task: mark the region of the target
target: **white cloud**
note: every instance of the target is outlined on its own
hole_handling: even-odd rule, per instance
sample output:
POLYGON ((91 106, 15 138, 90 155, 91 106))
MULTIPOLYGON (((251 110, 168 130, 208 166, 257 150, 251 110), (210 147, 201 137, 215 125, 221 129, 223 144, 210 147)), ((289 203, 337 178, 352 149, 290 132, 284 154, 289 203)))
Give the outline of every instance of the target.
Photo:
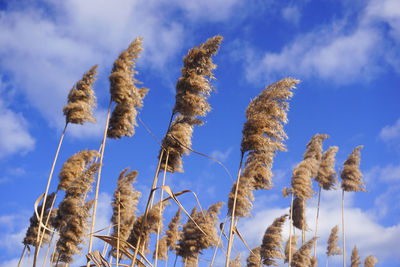
POLYGON ((398 119, 394 125, 388 125, 383 128, 380 133, 379 136, 381 139, 387 142, 392 141, 398 139, 400 139, 400 119, 398 119))
POLYGON ((28 130, 28 124, 26 120, 22 114, 13 112, 13 111, 5 106, 4 102, 0 98, 0 122, 1 120, 0 129, 0 158, 10 155, 18 153, 24 154, 30 151, 34 148, 35 142, 34 138, 30 134, 28 130))
POLYGON ((299 8, 296 6, 290 6, 283 8, 281 12, 284 19, 291 23, 292 23, 296 25, 299 23, 301 16, 301 14, 299 8))
POLYGON ((222 162, 225 162, 229 157, 232 151, 232 146, 224 151, 218 150, 214 150, 212 151, 210 156, 222 162))

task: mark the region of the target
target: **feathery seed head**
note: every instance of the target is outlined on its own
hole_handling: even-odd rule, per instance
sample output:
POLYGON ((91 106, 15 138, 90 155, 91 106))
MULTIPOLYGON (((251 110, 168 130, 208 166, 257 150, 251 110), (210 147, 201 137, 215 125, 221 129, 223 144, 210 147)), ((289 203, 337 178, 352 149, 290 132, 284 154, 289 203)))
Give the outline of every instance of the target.
POLYGON ((319 167, 317 175, 315 179, 324 190, 328 190, 332 189, 337 182, 336 177, 337 179, 337 174, 334 168, 335 166, 335 156, 338 150, 338 146, 333 146, 328 148, 328 150, 324 152, 321 159, 321 163, 319 167))
POLYGON ((362 191, 366 192, 364 183, 362 179, 362 174, 359 168, 361 155, 360 151, 364 146, 357 146, 352 152, 344 163, 342 173, 341 171, 342 184, 341 186, 344 191, 362 191))
POLYGON ((357 248, 355 245, 352 251, 351 259, 351 263, 350 267, 359 267, 359 266, 361 263, 357 248))
POLYGON ((262 266, 261 259, 261 253, 260 255, 261 246, 259 246, 257 247, 252 249, 252 252, 254 253, 250 253, 246 260, 247 264, 247 267, 260 267, 262 266))
POLYGON ((339 229, 337 224, 334 228, 332 228, 328 241, 327 252, 327 256, 340 255, 343 253, 337 243, 339 239, 338 235, 338 231, 339 229))
POLYGON ((293 219, 293 226, 301 230, 306 229, 307 229, 306 219, 305 215, 306 203, 302 199, 295 197, 293 203, 293 210, 292 214, 293 216, 292 221, 293 219))
POLYGON ((371 256, 366 257, 364 264, 365 267, 374 267, 375 265, 378 261, 373 255, 369 255, 371 256))
POLYGON ((293 256, 292 263, 291 263, 293 267, 307 267, 311 266, 311 255, 310 257, 311 250, 312 246, 313 248, 314 243, 317 238, 315 237, 310 240, 302 245, 296 252, 293 256))
POLYGON ((288 215, 286 214, 274 220, 274 222, 267 229, 264 235, 262 243, 260 252, 262 260, 264 265, 271 265, 278 266, 274 259, 284 259, 284 256, 281 251, 282 248, 281 243, 283 239, 282 234, 282 227, 288 215))
POLYGON ((293 235, 291 238, 291 242, 289 242, 289 238, 287 241, 285 245, 285 257, 284 261, 286 264, 289 260, 289 246, 290 244, 291 258, 293 258, 293 254, 296 252, 297 248, 297 243, 298 237, 297 235, 293 235))
POLYGON ((302 161, 293 169, 291 184, 296 196, 297 197, 304 200, 311 198, 314 192, 312 189, 311 171, 312 169, 313 160, 311 159, 306 159, 302 161))
MULTIPOLYGON (((250 212, 253 206, 252 201, 254 201, 253 188, 253 187, 250 181, 244 177, 242 177, 246 179, 240 180, 240 181, 237 194, 235 210, 235 216, 239 217, 243 217, 250 216, 250 212)), ((232 215, 234 198, 236 187, 236 181, 233 185, 228 197, 228 213, 230 216, 232 215)))
POLYGON ((306 147, 306 151, 303 155, 303 159, 309 159, 311 170, 311 177, 316 177, 317 175, 318 169, 321 161, 323 148, 322 149, 322 144, 325 139, 329 137, 327 134, 315 134, 311 139, 307 145, 306 147))
POLYGON ((236 258, 232 261, 231 262, 230 260, 229 267, 241 267, 241 257, 240 253, 239 253, 236 258))
POLYGON ((176 251, 178 247, 178 241, 181 239, 182 233, 179 229, 180 227, 181 213, 181 209, 178 209, 177 213, 175 215, 171 220, 172 221, 168 224, 168 228, 166 231, 166 237, 167 245, 171 251, 176 251))

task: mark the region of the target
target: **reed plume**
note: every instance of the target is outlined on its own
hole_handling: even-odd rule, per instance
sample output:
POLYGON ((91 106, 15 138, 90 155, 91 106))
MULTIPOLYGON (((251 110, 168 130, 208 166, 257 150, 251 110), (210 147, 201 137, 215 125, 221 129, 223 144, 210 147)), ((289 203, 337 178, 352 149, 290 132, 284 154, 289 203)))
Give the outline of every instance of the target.
POLYGON ((173 217, 168 225, 168 229, 166 231, 166 239, 167 245, 170 251, 176 251, 178 247, 178 241, 181 239, 182 233, 179 229, 180 225, 181 215, 181 208, 180 210, 179 208, 174 217, 173 217))
MULTIPOLYGON (((158 247, 157 253, 158 251, 157 259, 165 261, 167 261, 168 257, 168 249, 167 240, 167 236, 164 236, 159 240, 158 247)), ((156 251, 154 251, 153 255, 153 259, 156 259, 156 254, 155 256, 156 251)))
POLYGON ((309 160, 310 161, 311 173, 311 177, 316 177, 317 175, 322 156, 322 150, 323 152, 322 144, 325 139, 329 137, 327 134, 315 134, 311 139, 307 145, 306 147, 306 151, 303 155, 303 159, 305 160, 309 160))
POLYGON ((189 50, 188 54, 183 59, 184 66, 182 69, 182 75, 179 79, 176 86, 176 102, 173 111, 174 114, 179 113, 184 116, 193 117, 199 116, 204 117, 208 111, 210 111, 210 106, 207 102, 207 99, 212 89, 210 82, 214 77, 212 71, 216 66, 212 61, 212 56, 216 54, 223 38, 222 36, 217 35, 210 38, 202 44, 189 50))
MULTIPOLYGON (((127 241, 136 218, 137 207, 141 193, 135 189, 132 185, 138 174, 136 170, 128 172, 128 167, 120 173, 117 184, 117 187, 114 193, 114 198, 112 204, 113 209, 113 213, 111 221, 114 226, 111 236, 116 237, 123 241, 127 241), (120 222, 118 222, 118 205, 120 208, 120 222), (119 237, 118 235, 118 223, 120 223, 119 228, 119 237)), ((117 255, 115 248, 112 251, 112 255, 115 259, 117 255)))
MULTIPOLYGON (((189 117, 180 115, 176 116, 169 129, 162 141, 162 147, 169 151, 168 163, 166 167, 167 171, 172 173, 177 172, 183 172, 183 168, 182 157, 189 154, 189 149, 192 144, 191 140, 193 132, 193 127, 197 125, 202 125, 203 123, 201 120, 189 117)), ((162 153, 161 169, 165 169, 167 153, 162 153)), ((160 152, 159 157, 161 156, 161 148, 160 152)))
POLYGON ((373 255, 369 255, 371 256, 366 257, 364 264, 365 267, 374 267, 375 265, 378 261, 373 255))
POLYGON ((313 238, 305 243, 294 253, 293 258, 291 263, 293 267, 309 267, 311 264, 311 255, 310 257, 311 249, 312 247, 316 238, 315 236, 314 238, 313 238))
POLYGON ((351 263, 350 267, 359 267, 359 266, 361 263, 357 248, 355 245, 352 251, 351 259, 351 263))
POLYGON ((344 163, 342 173, 341 171, 342 184, 341 186, 343 190, 348 192, 351 191, 357 192, 358 191, 362 191, 366 192, 364 183, 362 179, 362 174, 359 168, 360 162, 360 158, 361 156, 360 151, 364 146, 357 146, 352 152, 344 163))
POLYGON ((332 228, 328 241, 327 252, 326 251, 328 257, 335 255, 341 255, 342 253, 341 249, 340 248, 337 243, 339 239, 338 235, 338 231, 339 231, 338 225, 336 225, 336 226, 332 228))
MULTIPOLYGON (((35 211, 30 219, 30 225, 27 230, 26 233, 25 238, 24 238, 22 243, 26 246, 30 245, 35 247, 38 245, 37 242, 37 236, 39 227, 39 221, 37 217, 35 211)), ((44 213, 43 218, 47 218, 49 215, 51 205, 53 200, 55 196, 55 193, 51 193, 53 194, 49 194, 46 203, 45 202, 44 213)), ((41 246, 45 243, 48 244, 50 241, 50 233, 47 229, 45 232, 44 230, 44 235, 43 240, 41 246)), ((43 204, 39 206, 37 210, 41 210, 43 205, 43 204)), ((54 211, 52 211, 53 215, 54 211)))
POLYGON ((311 265, 309 266, 314 267, 318 267, 318 261, 316 257, 312 257, 311 260, 311 265))
POLYGON ((334 168, 335 166, 335 156, 338 150, 338 146, 333 146, 323 153, 321 159, 321 163, 319 167, 317 175, 315 179, 324 190, 331 190, 337 182, 336 177, 337 179, 337 174, 334 168))
POLYGON ((292 173, 292 179, 291 181, 292 187, 297 198, 302 199, 300 200, 305 201, 308 199, 312 197, 313 193, 315 193, 312 189, 312 182, 311 178, 313 166, 313 160, 307 159, 302 161, 294 168, 294 169, 292 173))
POLYGON ((241 267, 241 257, 240 253, 239 253, 236 258, 232 261, 231 262, 229 266, 232 267, 241 267))
POLYGON ((289 245, 290 247, 291 258, 293 258, 293 255, 296 251, 298 237, 299 236, 295 235, 291 237, 291 242, 289 242, 289 238, 287 241, 285 245, 285 249, 284 254, 285 252, 285 257, 284 262, 287 263, 289 262, 289 245))
POLYGON ((306 229, 307 229, 307 226, 305 212, 306 207, 305 202, 300 199, 296 197, 293 202, 293 219, 292 217, 293 222, 293 226, 301 230, 306 229))
POLYGON ((140 215, 136 220, 133 225, 131 232, 127 241, 134 246, 136 246, 139 236, 142 241, 141 244, 145 244, 144 251, 145 253, 149 253, 148 247, 151 233, 157 233, 158 226, 161 222, 161 229, 162 227, 162 215, 164 210, 166 206, 170 204, 169 202, 166 202, 161 205, 160 206, 161 202, 158 202, 150 209, 147 215, 146 222, 143 226, 143 232, 141 229, 142 223, 144 219, 144 214, 140 215), (160 214, 160 208, 162 209, 160 214))
POLYGON ((218 239, 218 235, 216 226, 218 222, 218 215, 223 204, 221 201, 210 206, 205 214, 202 212, 197 212, 195 207, 192 211, 191 216, 193 219, 204 232, 203 234, 190 218, 183 226, 183 231, 182 237, 179 241, 178 249, 177 250, 177 255, 181 256, 185 262, 185 266, 197 266, 197 259, 202 250, 209 248, 213 246, 217 245, 218 239), (190 265, 194 263, 195 265, 190 265))
POLYGON ((257 247, 252 249, 252 252, 254 253, 250 253, 246 260, 247 264, 247 267, 260 267, 262 266, 261 259, 261 253, 260 255, 261 246, 259 246, 257 247))
POLYGON ((66 191, 69 186, 75 179, 81 175, 87 166, 94 158, 99 156, 98 152, 94 150, 89 150, 85 149, 73 155, 64 163, 60 172, 58 176, 59 180, 58 188, 56 189, 66 191))
POLYGON ((138 88, 135 84, 140 82, 133 77, 138 72, 134 70, 136 61, 142 50, 142 38, 138 37, 130 44, 128 48, 121 53, 114 63, 112 71, 109 77, 110 83, 110 88, 111 100, 115 102, 116 104, 111 116, 109 123, 107 134, 109 138, 118 139, 124 136, 131 137, 135 132, 134 127, 137 126, 136 119, 138 111, 136 110, 143 106, 143 100, 149 90, 146 88, 138 88))
MULTIPOLYGON (((250 180, 248 179, 244 179, 240 184, 238 188, 236 202, 235 212, 235 216, 239 217, 243 217, 250 216, 250 212, 253 206, 252 201, 254 201, 253 189, 254 189, 250 180)), ((235 182, 232 187, 230 194, 229 192, 228 203, 228 215, 232 215, 233 206, 236 187, 236 182, 235 182)))
POLYGON ((96 107, 96 99, 95 94, 92 87, 96 79, 97 71, 97 65, 95 65, 87 72, 83 76, 81 80, 76 83, 70 91, 68 95, 68 101, 67 105, 63 109, 64 114, 66 117, 66 124, 70 123, 79 124, 83 125, 86 121, 95 123, 96 121, 93 115, 93 108, 96 107))
POLYGON ((265 233, 263 239, 260 252, 264 265, 272 266, 270 265, 278 266, 274 259, 284 259, 284 256, 281 251, 282 248, 281 243, 283 239, 282 234, 282 227, 288 215, 284 215, 275 219, 273 223, 267 228, 265 233))

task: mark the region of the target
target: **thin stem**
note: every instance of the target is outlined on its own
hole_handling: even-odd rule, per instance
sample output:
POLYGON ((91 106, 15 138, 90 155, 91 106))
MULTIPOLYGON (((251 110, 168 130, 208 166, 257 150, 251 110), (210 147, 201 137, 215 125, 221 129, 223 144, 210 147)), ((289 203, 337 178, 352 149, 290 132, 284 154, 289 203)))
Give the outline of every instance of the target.
MULTIPOLYGON (((95 196, 93 210, 92 219, 92 223, 91 225, 89 242, 88 253, 91 253, 93 241, 93 235, 95 223, 95 219, 97 207, 98 198, 99 190, 99 186, 101 174, 103 158, 105 149, 105 145, 106 141, 107 133, 109 122, 111 107, 112 101, 110 98, 110 101, 107 115, 105 128, 102 142, 101 147, 102 145, 98 174, 97 178, 95 196)), ((87 262, 87 267, 90 267, 90 261, 87 262)))
POLYGON ((237 178, 235 192, 233 206, 232 210, 230 226, 229 233, 229 238, 227 251, 227 255, 226 260, 225 267, 229 267, 230 258, 231 248, 232 250, 233 236, 233 230, 235 215, 236 204, 238 191, 239 185, 240 177, 242 166, 244 154, 242 151, 241 156, 240 163, 237 178))
MULTIPOLYGON (((50 209, 48 213, 48 215, 46 219, 45 226, 46 228, 48 225, 48 223, 51 217, 51 213, 53 209, 56 198, 58 193, 58 188, 54 196, 50 209)), ((43 229, 43 232, 40 239, 39 246, 40 247, 41 247, 45 234, 46 229, 43 229)))
MULTIPOLYGON (((105 257, 107 251, 109 246, 109 243, 105 242, 104 247, 103 245, 102 256, 105 257)), ((111 222, 108 228, 107 235, 108 237, 111 231, 111 229, 113 225, 111 222)))
POLYGON ((42 207, 39 220, 38 230, 36 242, 34 258, 33 263, 33 267, 36 267, 36 263, 37 257, 39 253, 40 248, 38 245, 40 240, 41 226, 43 218, 45 207, 45 205, 51 181, 55 166, 57 160, 61 145, 63 141, 68 124, 68 122, 67 122, 62 133, 58 146, 52 165, 47 184, 45 193, 42 204, 42 207))
POLYGON ((328 267, 328 261, 329 257, 327 257, 326 262, 326 267, 328 267))
POLYGON ((344 225, 345 227, 344 218, 344 190, 342 190, 342 227, 343 243, 343 267, 345 267, 345 230, 344 225))
POLYGON ((291 250, 293 249, 291 248, 292 242, 292 235, 291 233, 293 221, 293 205, 294 195, 292 191, 291 196, 291 203, 290 214, 290 218, 289 225, 290 223, 289 230, 289 250, 288 261, 288 265, 289 267, 291 266, 292 254, 291 250))
MULTIPOLYGON (((306 238, 305 235, 305 228, 304 230, 305 226, 305 222, 302 226, 302 246, 304 243, 306 238)), ((305 207, 305 201, 303 198, 302 203, 303 201, 303 207, 305 207)), ((303 217, 305 217, 305 209, 303 209, 303 217)))
POLYGON ((21 264, 23 259, 26 252, 27 245, 25 245, 19 260, 17 267, 20 267, 21 264))
POLYGON ((178 256, 179 255, 175 254, 176 255, 174 263, 174 267, 176 266, 178 256))
MULTIPOLYGON (((161 227, 161 219, 158 224, 157 231, 156 247, 155 252, 155 260, 154 267, 157 267, 158 254, 159 244, 159 239, 161 227)), ((165 185, 165 181, 168 163, 169 157, 169 149, 167 152, 165 166, 164 164, 164 169, 162 185, 163 186, 165 185)), ((163 201, 163 195, 164 191, 162 187, 160 199, 160 208, 159 213, 160 219, 162 215, 163 201)))
POLYGON ((52 233, 49 244, 48 243, 48 248, 47 248, 45 256, 42 267, 44 267, 48 256, 49 251, 51 246, 52 240, 54 236, 54 233, 52 233))
MULTIPOLYGON (((318 229, 319 209, 320 211, 320 202, 321 190, 321 186, 319 187, 318 198, 317 212, 316 219, 316 224, 315 233, 315 237, 317 237, 318 229)), ((314 245, 314 257, 316 257, 317 242, 317 238, 315 238, 314 245)))
POLYGON ((119 257, 120 237, 120 205, 121 207, 120 200, 120 191, 118 191, 118 217, 117 234, 117 249, 116 262, 116 266, 118 267, 119 265, 119 257))
POLYGON ((59 239, 59 235, 58 235, 55 241, 55 243, 51 256, 50 260, 50 264, 52 264, 54 259, 56 249, 56 245, 57 245, 59 239))
POLYGON ((223 230, 228 217, 229 216, 226 216, 222 226, 220 230, 220 232, 217 244, 215 247, 212 259, 210 264, 209 267, 212 267, 213 263, 215 259, 216 255, 219 245, 219 244, 221 240, 222 234, 224 230, 223 230))

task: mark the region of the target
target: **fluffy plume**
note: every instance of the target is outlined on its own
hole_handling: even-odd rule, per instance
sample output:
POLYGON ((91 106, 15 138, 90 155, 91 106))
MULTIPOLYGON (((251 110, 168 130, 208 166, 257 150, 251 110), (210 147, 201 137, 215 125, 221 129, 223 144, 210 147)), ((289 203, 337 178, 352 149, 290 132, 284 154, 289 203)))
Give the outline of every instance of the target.
POLYGON ((80 81, 78 81, 70 91, 68 97, 68 103, 63 109, 64 114, 66 117, 66 123, 83 124, 87 121, 95 123, 96 119, 94 118, 92 109, 96 106, 96 98, 92 86, 96 79, 95 77, 97 74, 97 65, 94 65, 89 71, 85 73, 80 81))
MULTIPOLYGON (((120 173, 117 184, 117 188, 114 193, 114 198, 112 204, 113 209, 113 213, 111 221, 114 226, 111 236, 116 237, 118 236, 118 206, 120 206, 120 229, 119 227, 120 234, 119 236, 120 240, 126 241, 129 236, 135 220, 136 219, 137 205, 142 194, 133 188, 132 184, 139 173, 136 171, 127 172, 129 168, 126 168, 120 173), (121 200, 118 202, 118 198, 121 200)), ((116 251, 115 249, 111 252, 116 259, 116 251)))
POLYGON ((312 177, 316 177, 321 160, 323 148, 322 149, 322 144, 325 139, 329 137, 327 134, 315 134, 311 139, 307 145, 306 147, 306 151, 303 155, 303 159, 306 160, 310 160, 311 174, 312 177))
POLYGON ((338 235, 338 231, 339 229, 337 224, 336 226, 332 228, 328 241, 327 252, 327 256, 340 255, 343 253, 337 243, 339 238, 338 235))
POLYGON ((181 217, 181 209, 178 209, 178 210, 174 217, 173 217, 168 225, 168 229, 166 231, 166 240, 168 248, 172 251, 176 251, 178 246, 178 242, 181 238, 182 232, 179 230, 181 217))
POLYGON ((306 219, 305 214, 306 205, 304 201, 296 197, 295 196, 293 203, 293 219, 292 217, 293 222, 293 226, 301 230, 306 229, 307 227, 306 219))
POLYGON ((140 83, 133 77, 138 72, 134 70, 136 61, 142 50, 142 38, 139 37, 132 41, 132 42, 127 49, 123 51, 115 62, 111 73, 109 77, 110 83, 110 90, 111 98, 116 104, 110 119, 107 135, 110 138, 120 138, 124 136, 128 136, 131 137, 134 133, 134 127, 137 126, 136 120, 137 110, 143 106, 143 100, 149 90, 146 88, 140 88, 136 87, 135 83, 140 83))
POLYGON ((55 220, 55 224, 60 234, 60 237, 57 243, 57 252, 61 262, 69 263, 73 261, 73 256, 81 251, 80 245, 83 241, 88 228, 88 224, 87 221, 90 216, 89 211, 94 202, 92 201, 85 202, 84 198, 91 189, 94 181, 94 177, 99 168, 100 164, 96 163, 93 163, 76 179, 71 182, 67 190, 63 201, 60 203, 55 220))
POLYGON ((67 190, 71 182, 81 175, 87 166, 94 158, 99 156, 98 152, 94 150, 89 150, 85 149, 73 155, 64 163, 60 172, 58 176, 59 180, 58 190, 67 190))
MULTIPOLYGON (((253 206, 252 201, 254 201, 253 191, 252 193, 253 188, 250 180, 248 179, 243 179, 242 181, 241 179, 238 189, 235 211, 235 216, 240 217, 245 217, 250 215, 250 212, 253 206)), ((228 213, 230 216, 232 215, 234 198, 236 187, 236 182, 235 182, 232 187, 230 194, 229 192, 228 203, 228 213)))
POLYGON ((211 79, 215 79, 211 71, 217 67, 213 63, 211 57, 216 54, 223 38, 222 36, 216 35, 199 46, 190 49, 188 53, 183 60, 184 66, 182 69, 182 75, 179 79, 176 86, 176 102, 173 111, 174 114, 179 113, 185 116, 194 117, 201 116, 205 116, 207 112, 211 109, 209 104, 207 103, 207 99, 212 89, 210 82, 211 79))
POLYGON ((378 261, 373 255, 369 255, 371 256, 366 257, 364 264, 365 267, 374 267, 375 265, 378 261))
POLYGON ((240 253, 239 253, 236 258, 232 261, 230 261, 229 267, 241 267, 241 257, 240 253))
POLYGON ((284 261, 286 264, 289 260, 289 244, 291 244, 291 256, 293 259, 293 254, 296 252, 297 248, 297 243, 298 237, 297 235, 293 235, 291 239, 291 243, 289 243, 289 238, 287 241, 285 245, 285 257, 284 261))
MULTIPOLYGON (((168 237, 164 236, 159 240, 158 247, 158 253, 157 258, 160 260, 167 261, 168 257, 168 251, 167 238, 168 237)), ((154 259, 156 258, 155 251, 154 249, 153 258, 154 259)))
POLYGON ((350 267, 359 267, 359 266, 361 263, 357 248, 355 245, 352 251, 351 259, 351 263, 350 267))
POLYGON ((313 193, 312 187, 311 172, 313 168, 313 160, 311 159, 306 159, 302 161, 294 168, 294 169, 292 173, 292 178, 291 183, 295 193, 296 197, 301 199, 304 200, 311 198, 313 193))
POLYGON ((318 261, 316 257, 312 257, 311 260, 311 265, 309 266, 314 267, 318 267, 318 261))
MULTIPOLYGON (((169 156, 168 160, 167 171, 172 173, 175 172, 183 172, 182 158, 184 154, 188 155, 190 151, 186 148, 190 148, 192 143, 191 141, 193 130, 194 125, 202 125, 203 122, 197 119, 189 117, 185 117, 181 115, 175 116, 175 118, 170 128, 162 141, 162 147, 169 151, 169 156)), ((161 163, 161 169, 165 169, 166 159, 166 152, 164 152, 163 157, 161 163)), ((160 149, 159 158, 161 154, 161 150, 160 149)))
POLYGON ((277 150, 285 152, 286 148, 283 142, 288 138, 282 126, 287 123, 287 112, 289 108, 288 100, 293 96, 292 90, 299 81, 291 78, 285 78, 265 88, 249 105, 246 110, 246 116, 247 120, 244 125, 242 132, 243 136, 241 144, 241 149, 242 153, 250 151, 248 155, 243 173, 244 179, 250 179, 254 185, 255 189, 270 189, 272 186, 272 174, 271 170, 274 156, 277 150))
MULTIPOLYGON (((141 232, 141 226, 144 218, 144 214, 138 217, 134 223, 129 237, 127 241, 131 244, 136 247, 139 236, 141 234, 141 244, 145 244, 145 246, 148 246, 150 238, 150 233, 157 233, 158 226, 161 222, 161 229, 162 227, 162 215, 165 208, 170 202, 163 202, 161 213, 160 217, 160 210, 161 206, 159 202, 153 206, 148 212, 146 222, 143 227, 143 231, 141 232)), ((147 247, 144 248, 145 253, 148 253, 149 251, 147 247)))
POLYGON ((253 253, 250 253, 246 260, 247 264, 247 267, 260 267, 262 266, 261 261, 261 253, 260 255, 261 246, 259 246, 257 247, 252 249, 253 253))
MULTIPOLYGON (((37 246, 37 241, 36 243, 37 238, 39 222, 35 212, 34 212, 31 218, 30 219, 30 225, 27 230, 25 237, 22 243, 27 246, 29 245, 33 246, 37 246)), ((44 211, 43 218, 47 218, 49 215, 49 211, 55 195, 55 193, 53 193, 48 195, 45 205, 45 209, 44 211)), ((50 239, 50 231, 46 230, 43 238, 42 245, 46 243, 49 243, 50 239)), ((43 204, 39 206, 37 210, 41 211, 43 204)), ((54 210, 53 210, 51 216, 55 215, 54 214, 54 210)))
POLYGON ((260 254, 264 265, 271 265, 278 266, 274 259, 284 259, 284 256, 281 251, 282 248, 281 243, 283 239, 282 234, 282 227, 288 215, 286 214, 274 220, 274 222, 267 228, 263 238, 260 254))
POLYGON ((337 174, 334 168, 335 166, 335 156, 338 150, 338 146, 333 146, 328 149, 328 150, 324 152, 321 159, 321 163, 319 167, 317 175, 315 179, 324 190, 329 190, 333 188, 337 181, 336 178, 337 178, 337 174))
POLYGON ((293 188, 284 187, 282 191, 283 198, 284 196, 285 198, 289 196, 294 192, 293 189, 293 188))
POLYGON ((361 155, 360 151, 364 146, 357 146, 352 152, 344 163, 343 165, 343 169, 341 173, 342 182, 342 186, 341 186, 344 191, 362 191, 366 192, 364 183, 362 179, 362 174, 359 168, 361 155))
POLYGON ((310 240, 302 245, 296 253, 294 253, 293 258, 291 263, 293 267, 309 267, 311 264, 311 260, 310 253, 316 239, 316 237, 315 237, 310 240))
POLYGON ((206 234, 205 236, 194 223, 190 218, 183 227, 183 233, 182 237, 179 241, 179 246, 176 254, 182 257, 186 264, 185 266, 196 266, 190 264, 197 263, 197 258, 201 251, 216 245, 218 240, 218 237, 216 225, 218 222, 218 215, 223 204, 222 202, 218 202, 209 207, 206 214, 203 214, 203 212, 196 212, 196 208, 193 209, 191 215, 193 219, 206 234))

